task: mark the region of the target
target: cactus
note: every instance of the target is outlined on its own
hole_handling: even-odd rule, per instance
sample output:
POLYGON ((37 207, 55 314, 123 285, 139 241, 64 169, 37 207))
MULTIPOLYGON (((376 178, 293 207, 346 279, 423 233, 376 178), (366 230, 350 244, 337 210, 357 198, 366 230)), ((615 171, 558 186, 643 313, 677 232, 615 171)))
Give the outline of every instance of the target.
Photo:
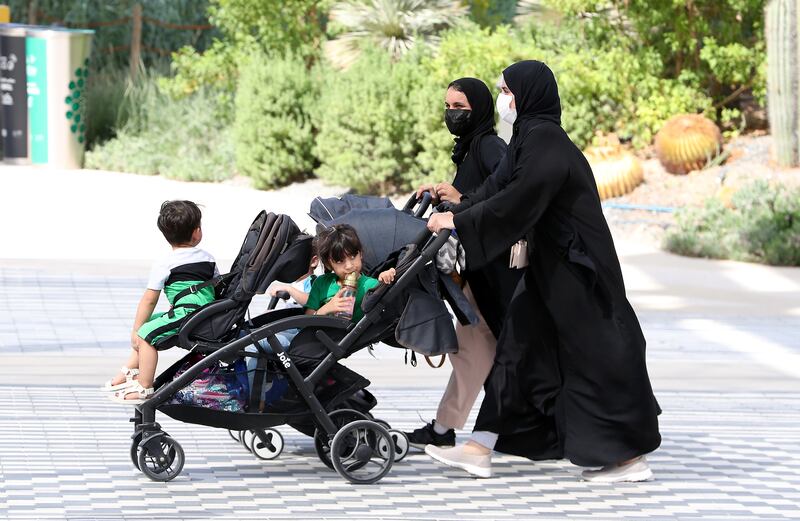
POLYGON ((774 140, 775 159, 779 165, 787 167, 800 165, 799 123, 800 109, 798 105, 800 94, 800 86, 798 68, 800 61, 798 54, 798 11, 797 0, 771 0, 765 9, 765 31, 767 42, 767 105, 770 130, 774 140))
POLYGON ((722 136, 715 123, 701 115, 692 114, 675 116, 666 122, 655 138, 655 149, 659 159, 668 172, 675 174, 686 174, 691 171, 701 169, 721 153, 722 147, 722 136))
POLYGON ((588 148, 585 153, 593 172, 601 200, 624 195, 634 190, 643 180, 643 168, 640 160, 634 155, 620 146, 619 141, 613 136, 602 138, 599 145, 588 148))

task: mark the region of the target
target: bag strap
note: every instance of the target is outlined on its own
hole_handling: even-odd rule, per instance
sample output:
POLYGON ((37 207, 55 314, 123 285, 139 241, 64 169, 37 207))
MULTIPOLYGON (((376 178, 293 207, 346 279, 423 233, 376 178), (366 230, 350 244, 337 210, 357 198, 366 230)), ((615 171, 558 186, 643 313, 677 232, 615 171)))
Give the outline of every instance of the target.
POLYGON ((215 287, 224 280, 233 276, 233 273, 229 273, 224 275, 220 275, 209 280, 188 287, 178 293, 175 297, 173 301, 175 303, 188 295, 196 293, 202 289, 210 286, 215 287))
POLYGON ((440 368, 444 365, 446 358, 446 353, 443 353, 438 364, 439 365, 433 365, 435 364, 431 361, 431 357, 425 355, 425 359, 428 365, 432 368, 436 369, 440 368))

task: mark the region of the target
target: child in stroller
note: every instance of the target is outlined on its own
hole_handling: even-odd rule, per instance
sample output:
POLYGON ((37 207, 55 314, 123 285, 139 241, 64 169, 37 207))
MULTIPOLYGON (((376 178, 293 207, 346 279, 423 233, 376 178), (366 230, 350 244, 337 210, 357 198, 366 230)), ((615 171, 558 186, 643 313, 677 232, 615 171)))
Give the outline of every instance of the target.
MULTIPOLYGON (((380 283, 391 284, 395 276, 395 268, 390 268, 381 272, 376 279, 362 273, 362 263, 363 247, 356 231, 352 226, 345 224, 335 224, 321 231, 316 238, 314 247, 327 272, 313 280, 309 293, 299 297, 305 300, 304 304, 305 314, 322 316, 352 311, 352 321, 357 322, 364 314, 361 308, 362 301, 366 294, 380 283), (352 273, 359 273, 355 297, 342 297, 345 280, 352 273)), ((284 348, 288 348, 292 340, 299 330, 289 330, 277 335, 284 348)), ((262 339, 260 344, 265 350, 270 351, 269 343, 262 339)), ((291 297, 297 299, 297 293, 291 297)))
MULTIPOLYGON (((182 469, 184 456, 179 444, 167 435, 155 421, 156 409, 181 421, 237 430, 251 430, 256 432, 260 441, 269 447, 264 435, 275 426, 311 422, 314 427, 315 448, 321 460, 352 483, 372 483, 382 478, 392 467, 398 448, 394 442, 403 435, 398 431, 390 432, 367 412, 346 409, 347 400, 369 385, 369 381, 337 362, 357 351, 379 340, 424 351, 453 352, 457 347, 451 318, 438 293, 435 268, 431 260, 449 237, 444 232, 433 240, 420 219, 422 234, 394 260, 397 280, 390 284, 380 284, 362 303, 363 316, 355 322, 328 315, 306 315, 298 310, 276 310, 255 318, 247 326, 237 318, 231 331, 218 332, 214 341, 206 338, 209 323, 229 323, 231 310, 241 309, 236 300, 247 290, 264 291, 271 281, 277 279, 287 264, 281 262, 299 248, 304 239, 288 217, 269 214, 267 239, 257 238, 258 246, 243 263, 247 267, 228 297, 220 299, 195 313, 181 330, 180 346, 206 355, 173 379, 183 361, 177 363, 158 377, 156 394, 136 408, 131 456, 138 467, 152 479, 162 481, 173 479, 182 469), (251 402, 246 412, 234 412, 168 403, 171 397, 209 367, 252 354, 244 349, 249 345, 259 346, 261 340, 267 340, 273 353, 260 352, 256 355, 268 369, 287 378, 291 385, 285 396, 278 402, 262 408, 251 402), (296 328, 301 330, 287 350, 280 344, 276 334, 296 328), (250 331, 244 338, 237 338, 242 327, 250 331)), ((277 455, 281 449, 273 444, 271 450, 277 455)), ((251 397, 258 395, 251 389, 251 397)))
MULTIPOLYGON (((352 311, 352 321, 357 323, 364 314, 361 307, 364 296, 380 283, 389 284, 394 280, 395 270, 390 268, 380 273, 376 279, 362 273, 362 262, 363 246, 354 228, 346 224, 336 224, 322 230, 314 240, 312 251, 322 262, 327 272, 314 279, 308 294, 299 297, 305 296, 304 303, 305 314, 322 316, 352 311), (352 273, 359 273, 355 295, 351 297, 342 296, 345 279, 352 273)), ((292 339, 299 333, 300 329, 290 329, 276 334, 278 340, 285 349, 289 349, 292 339)), ((265 381, 261 383, 270 396, 264 399, 268 402, 280 397, 281 389, 278 383, 265 381)), ((258 360, 257 355, 249 358, 247 363, 249 383, 253 387, 258 360)), ((264 339, 259 342, 259 346, 267 353, 273 353, 268 341, 264 339)), ((257 354, 258 350, 252 345, 246 348, 247 352, 257 354)), ((245 443, 247 447, 253 444, 251 440, 245 443)), ((248 334, 243 330, 242 335, 248 334)))

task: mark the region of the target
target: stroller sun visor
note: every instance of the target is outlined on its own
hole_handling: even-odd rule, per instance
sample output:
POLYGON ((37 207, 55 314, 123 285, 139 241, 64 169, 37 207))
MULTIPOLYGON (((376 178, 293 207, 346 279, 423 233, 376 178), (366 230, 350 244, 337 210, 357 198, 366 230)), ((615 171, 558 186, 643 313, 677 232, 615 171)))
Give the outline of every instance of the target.
POLYGON ((318 197, 313 200, 310 207, 309 216, 318 223, 323 224, 342 216, 353 210, 362 209, 375 209, 394 208, 390 200, 384 197, 366 196, 362 196, 347 194, 340 198, 336 197, 326 198, 322 198, 318 197))
POLYGON ((323 226, 331 226, 337 224, 349 224, 355 229, 363 245, 363 251, 362 262, 364 271, 372 275, 375 268, 382 264, 389 255, 414 241, 426 227, 426 221, 393 208, 381 208, 379 209, 357 209, 335 219, 323 222, 323 226))

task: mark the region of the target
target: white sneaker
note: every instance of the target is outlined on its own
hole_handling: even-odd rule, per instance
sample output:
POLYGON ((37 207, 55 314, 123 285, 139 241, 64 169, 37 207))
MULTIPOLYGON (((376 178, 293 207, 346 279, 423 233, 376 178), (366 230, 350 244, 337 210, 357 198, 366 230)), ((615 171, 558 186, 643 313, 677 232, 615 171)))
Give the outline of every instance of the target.
POLYGON ((628 464, 622 465, 615 464, 606 466, 598 470, 589 470, 583 471, 581 475, 583 479, 587 481, 607 483, 648 481, 653 478, 653 473, 648 464, 645 456, 640 456, 628 464))
POLYGON ((463 449, 465 445, 461 445, 450 448, 443 448, 428 444, 425 448, 425 453, 440 462, 450 466, 464 470, 475 476, 483 478, 488 478, 492 476, 491 467, 491 454, 482 455, 466 454, 463 449))

